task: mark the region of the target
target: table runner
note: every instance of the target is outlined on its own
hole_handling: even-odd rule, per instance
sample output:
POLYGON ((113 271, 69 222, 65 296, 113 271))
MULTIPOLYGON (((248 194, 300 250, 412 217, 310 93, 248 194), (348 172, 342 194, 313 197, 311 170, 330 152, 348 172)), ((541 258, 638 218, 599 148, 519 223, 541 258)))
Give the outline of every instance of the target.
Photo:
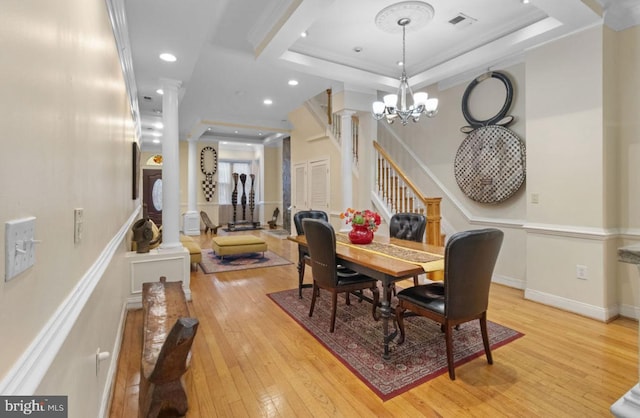
POLYGON ((363 245, 351 243, 346 235, 340 233, 336 235, 336 240, 338 244, 349 246, 382 255, 388 257, 418 265, 422 267, 425 272, 430 272, 444 270, 444 257, 440 255, 412 249, 392 244, 382 243, 374 241, 369 244, 363 245))

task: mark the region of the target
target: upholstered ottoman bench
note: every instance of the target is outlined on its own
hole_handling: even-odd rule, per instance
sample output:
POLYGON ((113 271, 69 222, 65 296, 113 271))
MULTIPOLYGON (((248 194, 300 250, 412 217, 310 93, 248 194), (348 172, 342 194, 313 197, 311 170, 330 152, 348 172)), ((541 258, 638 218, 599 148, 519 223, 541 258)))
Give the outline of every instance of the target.
POLYGON ((264 257, 264 252, 267 251, 267 244, 263 239, 250 235, 241 235, 237 236, 219 236, 212 238, 212 248, 215 254, 222 259, 226 255, 231 255, 254 252, 262 252, 264 257))
POLYGON ((180 236, 180 240, 183 246, 188 250, 190 254, 190 260, 191 268, 192 272, 197 270, 197 266, 201 261, 202 256, 201 253, 201 248, 199 244, 190 236, 186 236, 181 234, 180 236))

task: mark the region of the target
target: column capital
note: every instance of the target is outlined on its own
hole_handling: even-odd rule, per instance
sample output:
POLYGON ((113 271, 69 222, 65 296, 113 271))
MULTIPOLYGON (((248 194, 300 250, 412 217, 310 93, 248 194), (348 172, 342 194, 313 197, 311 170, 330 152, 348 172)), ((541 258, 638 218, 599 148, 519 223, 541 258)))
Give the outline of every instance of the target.
POLYGON ((353 115, 357 113, 358 112, 354 110, 344 109, 336 113, 342 117, 348 117, 353 115))
POLYGON ((175 88, 176 90, 180 88, 182 84, 183 83, 179 80, 172 79, 166 78, 160 78, 161 85, 165 88, 175 88))

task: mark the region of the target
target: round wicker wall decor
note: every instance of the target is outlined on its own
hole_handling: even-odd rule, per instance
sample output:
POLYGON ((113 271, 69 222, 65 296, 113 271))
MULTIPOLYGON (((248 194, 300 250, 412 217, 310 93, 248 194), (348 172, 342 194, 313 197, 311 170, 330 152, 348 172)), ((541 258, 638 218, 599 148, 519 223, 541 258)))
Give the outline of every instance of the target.
POLYGON ((513 131, 498 125, 491 125, 476 129, 468 135, 458 149, 454 163, 455 178, 460 188, 469 198, 482 203, 499 203, 513 195, 521 186, 525 179, 525 147, 523 142, 513 131))

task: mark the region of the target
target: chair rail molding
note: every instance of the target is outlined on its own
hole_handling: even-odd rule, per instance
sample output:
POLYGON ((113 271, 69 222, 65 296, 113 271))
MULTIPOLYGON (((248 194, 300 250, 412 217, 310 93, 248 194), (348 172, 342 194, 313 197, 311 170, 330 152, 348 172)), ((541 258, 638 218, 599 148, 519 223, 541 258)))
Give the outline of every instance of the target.
POLYGON ((111 262, 116 252, 122 243, 141 210, 141 206, 138 206, 104 249, 67 297, 59 306, 31 343, 0 382, 0 393, 7 395, 33 395, 64 343, 69 333, 75 324, 86 304, 111 262))
MULTIPOLYGON (((636 228, 623 228, 625 229, 591 227, 570 225, 552 224, 529 223, 524 220, 479 217, 472 215, 469 209, 459 200, 452 193, 418 157, 414 151, 394 132, 388 124, 381 124, 429 178, 441 190, 443 194, 461 214, 465 217, 466 221, 473 225, 491 226, 498 227, 518 229, 522 229, 529 233, 545 234, 578 238, 584 239, 605 240, 620 238, 632 239, 633 240, 640 239, 640 229, 636 228)), ((448 225, 443 214, 442 221, 443 225, 448 225)), ((445 231, 449 236, 451 231, 445 231)))

